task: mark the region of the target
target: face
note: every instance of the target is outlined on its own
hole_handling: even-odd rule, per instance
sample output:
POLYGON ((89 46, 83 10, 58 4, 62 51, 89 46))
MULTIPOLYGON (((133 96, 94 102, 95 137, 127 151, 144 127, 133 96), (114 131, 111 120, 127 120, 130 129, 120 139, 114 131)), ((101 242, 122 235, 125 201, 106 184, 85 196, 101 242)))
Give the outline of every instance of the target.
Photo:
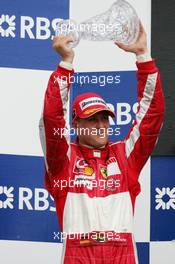
POLYGON ((97 113, 90 117, 85 119, 78 119, 74 126, 77 128, 77 132, 80 144, 87 145, 94 148, 99 148, 105 146, 108 141, 108 136, 109 120, 109 116, 107 112, 106 111, 102 111, 98 113, 97 113))

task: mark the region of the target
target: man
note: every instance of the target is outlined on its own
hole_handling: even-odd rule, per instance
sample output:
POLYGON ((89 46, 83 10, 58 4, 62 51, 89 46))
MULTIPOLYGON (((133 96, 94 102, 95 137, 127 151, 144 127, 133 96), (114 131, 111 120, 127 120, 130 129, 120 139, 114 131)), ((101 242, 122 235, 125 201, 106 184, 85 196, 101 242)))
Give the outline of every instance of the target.
POLYGON ((112 144, 108 142, 109 117, 115 115, 107 106, 105 102, 99 95, 92 93, 83 94, 78 96, 73 103, 72 116, 73 127, 77 130, 78 137, 74 144, 70 144, 67 130, 68 126, 67 122, 69 91, 70 86, 68 77, 74 73, 72 67, 74 52, 67 44, 73 39, 69 37, 56 37, 53 41, 53 47, 62 59, 56 71, 51 75, 46 92, 43 115, 40 121, 40 132, 42 145, 45 156, 45 181, 47 190, 51 193, 54 198, 60 226, 62 231, 68 236, 64 241, 64 248, 62 258, 62 263, 85 264, 138 264, 135 243, 133 237, 133 216, 135 200, 140 191, 140 186, 138 180, 141 170, 152 152, 158 137, 163 120, 164 112, 164 103, 159 72, 150 56, 147 48, 146 35, 142 25, 140 25, 140 33, 137 42, 129 46, 119 43, 114 43, 120 48, 128 52, 134 52, 137 58, 138 98, 139 105, 135 120, 126 139, 112 144))

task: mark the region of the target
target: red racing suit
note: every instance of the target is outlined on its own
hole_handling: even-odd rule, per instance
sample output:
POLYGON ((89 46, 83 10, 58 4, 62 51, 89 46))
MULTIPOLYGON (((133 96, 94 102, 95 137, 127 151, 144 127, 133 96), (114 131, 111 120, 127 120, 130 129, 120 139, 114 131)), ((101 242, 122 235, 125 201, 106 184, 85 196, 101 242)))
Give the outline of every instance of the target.
POLYGON ((52 74, 50 78, 45 96, 43 115, 40 120, 40 136, 45 158, 45 178, 46 188, 54 198, 59 222, 62 232, 69 234, 63 244, 62 263, 83 264, 134 264, 138 263, 136 250, 133 234, 133 216, 135 200, 140 191, 140 186, 138 181, 139 175, 143 167, 153 150, 155 145, 162 125, 164 114, 164 100, 161 86, 160 75, 153 59, 152 61, 136 63, 138 68, 137 74, 138 84, 138 99, 139 105, 135 120, 126 138, 122 141, 110 143, 102 150, 92 149, 82 146, 77 143, 70 144, 68 133, 57 133, 59 129, 68 129, 68 104, 70 84, 63 78, 75 73, 60 66, 52 74))

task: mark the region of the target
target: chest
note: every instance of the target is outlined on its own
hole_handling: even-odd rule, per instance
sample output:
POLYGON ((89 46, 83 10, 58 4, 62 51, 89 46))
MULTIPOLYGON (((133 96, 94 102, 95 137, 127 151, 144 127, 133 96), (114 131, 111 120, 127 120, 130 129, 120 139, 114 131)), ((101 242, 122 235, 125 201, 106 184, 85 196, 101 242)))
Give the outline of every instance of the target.
POLYGON ((86 193, 91 197, 102 197, 107 196, 111 194, 114 194, 123 192, 128 191, 128 187, 126 170, 120 161, 114 154, 107 158, 102 158, 98 157, 90 158, 84 157, 83 155, 75 156, 72 160, 70 175, 71 183, 69 191, 73 192, 86 193))

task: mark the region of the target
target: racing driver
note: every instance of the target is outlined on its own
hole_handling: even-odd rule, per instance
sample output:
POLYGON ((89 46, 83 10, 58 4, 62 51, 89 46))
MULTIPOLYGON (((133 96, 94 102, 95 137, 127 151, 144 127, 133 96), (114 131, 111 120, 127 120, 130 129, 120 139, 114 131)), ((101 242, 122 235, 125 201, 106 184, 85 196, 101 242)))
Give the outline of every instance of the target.
POLYGON ((67 36, 56 36, 53 41, 53 49, 62 57, 57 69, 51 75, 45 95, 43 114, 40 120, 40 137, 45 159, 45 180, 46 188, 54 198, 59 223, 62 232, 67 235, 63 242, 62 264, 138 264, 136 248, 133 236, 133 216, 135 200, 140 191, 140 186, 138 181, 140 172, 153 150, 158 139, 164 116, 164 101, 159 72, 148 50, 146 34, 142 25, 140 25, 140 31, 138 39, 134 44, 126 45, 114 42, 116 46, 127 52, 133 52, 136 56, 138 91, 138 110, 133 124, 126 138, 122 141, 110 143, 108 140, 109 116, 114 117, 114 112, 108 108, 107 104, 101 96, 93 92, 81 94, 75 99, 72 108, 72 123, 77 132, 77 139, 75 143, 70 143, 68 131, 68 110, 70 83, 70 76, 74 75, 73 66, 74 52, 68 45, 73 39, 67 36))

